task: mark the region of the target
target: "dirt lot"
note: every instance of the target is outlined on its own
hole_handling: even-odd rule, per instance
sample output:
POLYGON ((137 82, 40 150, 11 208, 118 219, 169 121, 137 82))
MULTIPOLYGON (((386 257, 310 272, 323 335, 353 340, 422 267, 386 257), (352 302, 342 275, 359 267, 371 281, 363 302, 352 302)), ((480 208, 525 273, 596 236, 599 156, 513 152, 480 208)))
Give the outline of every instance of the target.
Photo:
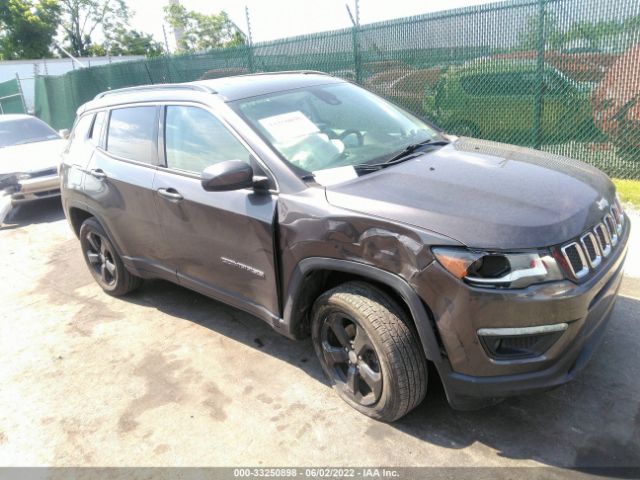
MULTIPOLYGON (((638 466, 640 460, 640 278, 626 277, 604 342, 584 372, 572 383, 545 394, 511 399, 497 406, 474 412, 455 412, 449 408, 437 380, 431 381, 428 398, 419 408, 394 425, 379 424, 351 410, 328 388, 308 342, 295 343, 274 333, 258 319, 166 282, 147 282, 138 292, 124 299, 114 299, 100 292, 84 265, 77 242, 62 215, 58 201, 23 207, 0 235, 0 465, 89 465, 112 466, 190 465, 332 465, 355 466, 379 465, 488 466, 638 466)), ((632 240, 636 251, 640 249, 637 232, 632 240)))

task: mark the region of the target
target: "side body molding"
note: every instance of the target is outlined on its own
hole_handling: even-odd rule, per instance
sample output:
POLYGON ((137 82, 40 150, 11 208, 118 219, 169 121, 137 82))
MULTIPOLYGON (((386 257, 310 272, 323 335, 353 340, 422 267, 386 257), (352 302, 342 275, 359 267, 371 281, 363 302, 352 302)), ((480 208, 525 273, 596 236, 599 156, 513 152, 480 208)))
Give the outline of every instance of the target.
POLYGON ((295 338, 296 324, 302 320, 296 312, 296 302, 303 286, 306 275, 315 270, 324 270, 337 271, 357 275, 385 285, 394 290, 405 302, 409 309, 414 321, 417 332, 427 359, 439 364, 442 360, 440 349, 433 330, 431 318, 420 298, 409 284, 402 278, 388 271, 369 265, 346 260, 318 257, 310 257, 300 261, 293 272, 285 300, 283 319, 277 328, 290 337, 295 338))

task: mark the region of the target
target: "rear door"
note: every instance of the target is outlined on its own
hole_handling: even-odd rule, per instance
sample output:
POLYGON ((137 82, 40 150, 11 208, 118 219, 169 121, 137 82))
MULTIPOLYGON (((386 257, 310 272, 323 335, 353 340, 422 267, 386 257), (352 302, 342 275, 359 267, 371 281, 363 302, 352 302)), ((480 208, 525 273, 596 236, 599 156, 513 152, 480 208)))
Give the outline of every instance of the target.
POLYGON ((141 273, 146 273, 175 280, 175 272, 165 266, 165 245, 162 239, 154 201, 153 182, 158 163, 157 138, 160 106, 143 104, 112 109, 109 114, 106 131, 102 145, 97 148, 87 168, 84 184, 84 189, 89 207, 95 211, 114 242, 126 265, 133 267, 141 273))
POLYGON ((268 321, 279 316, 276 271, 274 267, 274 219, 277 195, 272 192, 256 192, 252 189, 222 192, 206 192, 201 185, 201 171, 208 166, 228 160, 241 160, 251 164, 255 171, 261 168, 244 143, 217 117, 210 110, 194 105, 167 105, 163 114, 164 134, 162 138, 165 166, 158 169, 154 182, 157 209, 164 233, 163 237, 170 249, 167 261, 177 269, 179 281, 186 286, 244 309, 268 321))

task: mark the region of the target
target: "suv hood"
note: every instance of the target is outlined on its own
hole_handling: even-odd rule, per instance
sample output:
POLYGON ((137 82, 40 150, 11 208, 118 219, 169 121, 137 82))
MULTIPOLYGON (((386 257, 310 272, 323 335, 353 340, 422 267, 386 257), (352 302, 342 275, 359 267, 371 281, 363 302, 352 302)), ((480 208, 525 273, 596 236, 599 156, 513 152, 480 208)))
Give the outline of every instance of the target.
POLYGON ((60 157, 66 145, 66 140, 60 139, 30 143, 0 148, 0 174, 23 173, 30 173, 53 168, 57 168, 60 163, 60 157))
POLYGON ((564 157, 522 147, 462 137, 439 150, 431 150, 419 157, 326 189, 327 201, 334 206, 409 224, 448 236, 470 247, 489 249, 524 249, 545 247, 562 243, 577 236, 601 220, 615 196, 614 186, 602 172, 584 163, 564 157))

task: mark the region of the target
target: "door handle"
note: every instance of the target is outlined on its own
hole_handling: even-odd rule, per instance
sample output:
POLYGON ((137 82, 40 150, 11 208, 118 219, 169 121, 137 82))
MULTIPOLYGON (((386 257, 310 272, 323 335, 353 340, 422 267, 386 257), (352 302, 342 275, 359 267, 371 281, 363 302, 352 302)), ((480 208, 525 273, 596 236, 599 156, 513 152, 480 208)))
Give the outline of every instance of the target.
POLYGON ((107 176, 105 172, 101 169, 91 169, 89 172, 92 176, 99 180, 103 180, 107 178, 107 176))
POLYGON ((183 199, 183 196, 173 188, 159 188, 157 191, 160 196, 173 201, 179 201, 183 199))

